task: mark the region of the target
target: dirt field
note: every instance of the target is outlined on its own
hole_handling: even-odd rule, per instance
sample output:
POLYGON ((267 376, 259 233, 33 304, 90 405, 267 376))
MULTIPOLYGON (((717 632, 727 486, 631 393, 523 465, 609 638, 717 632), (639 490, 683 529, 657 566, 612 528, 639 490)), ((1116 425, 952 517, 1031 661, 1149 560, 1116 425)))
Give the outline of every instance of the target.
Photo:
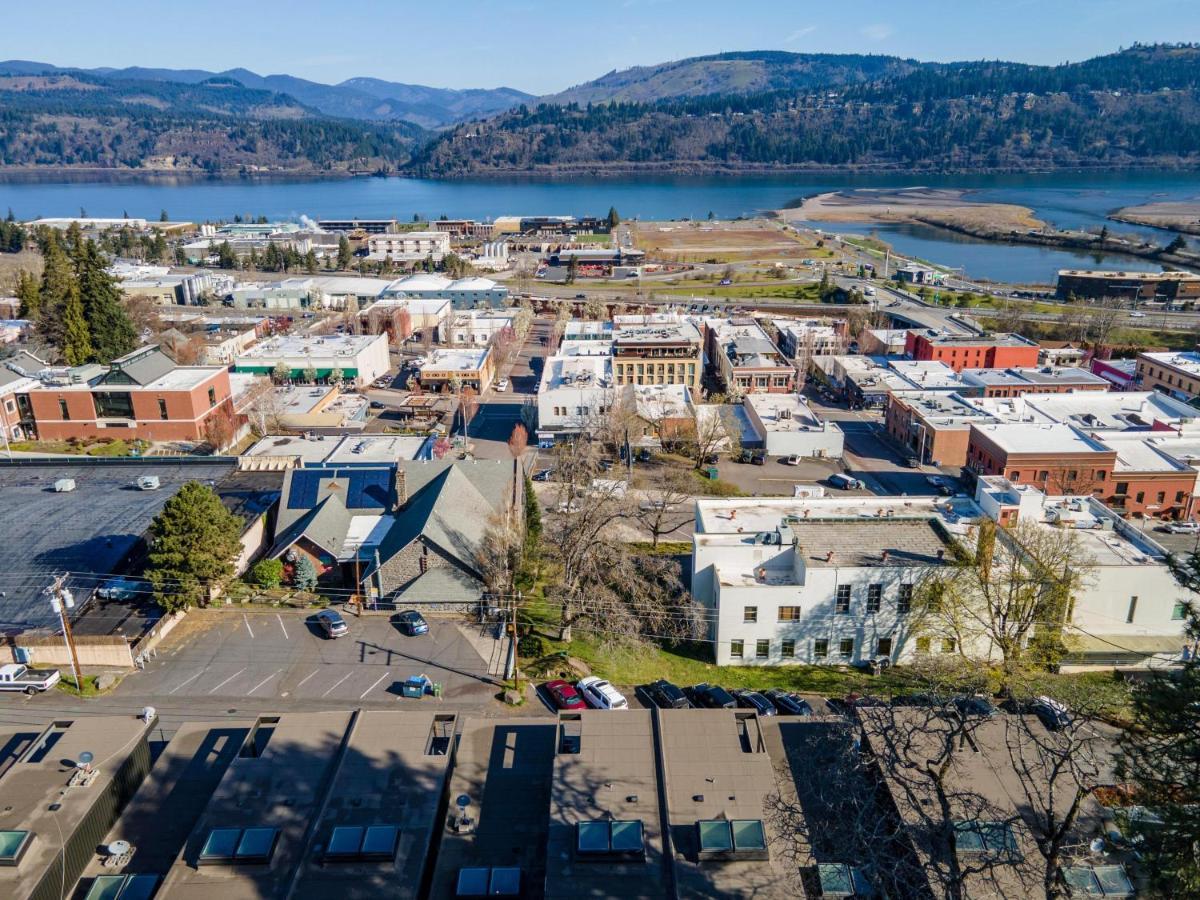
POLYGON ((682 262, 704 262, 714 258, 719 262, 807 258, 827 255, 810 242, 783 230, 779 225, 765 219, 735 222, 657 222, 639 223, 636 227, 636 245, 652 256, 682 262))
POLYGON ((1036 219, 1028 208, 1006 204, 977 203, 970 200, 968 192, 954 189, 911 188, 907 189, 869 189, 826 193, 807 199, 798 207, 779 211, 780 216, 788 220, 842 222, 909 222, 918 220, 959 223, 963 225, 1004 229, 1026 229, 1042 227, 1043 223, 1036 219))
POLYGON ((20 271, 30 271, 40 277, 43 265, 41 255, 27 250, 17 254, 0 253, 0 296, 10 296, 14 294, 20 271))

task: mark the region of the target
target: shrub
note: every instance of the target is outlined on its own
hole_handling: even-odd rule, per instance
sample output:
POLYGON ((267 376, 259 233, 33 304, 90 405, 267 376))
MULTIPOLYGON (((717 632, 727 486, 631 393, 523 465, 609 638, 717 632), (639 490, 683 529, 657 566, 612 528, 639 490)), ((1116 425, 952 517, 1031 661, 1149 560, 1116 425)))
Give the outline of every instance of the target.
POLYGON ((281 560, 275 559, 261 559, 252 569, 250 573, 250 579, 254 584, 266 588, 277 588, 282 584, 284 573, 284 566, 281 560))
POLYGON ((545 653, 545 642, 541 637, 532 634, 528 634, 521 637, 518 642, 518 654, 524 658, 541 658, 545 653))

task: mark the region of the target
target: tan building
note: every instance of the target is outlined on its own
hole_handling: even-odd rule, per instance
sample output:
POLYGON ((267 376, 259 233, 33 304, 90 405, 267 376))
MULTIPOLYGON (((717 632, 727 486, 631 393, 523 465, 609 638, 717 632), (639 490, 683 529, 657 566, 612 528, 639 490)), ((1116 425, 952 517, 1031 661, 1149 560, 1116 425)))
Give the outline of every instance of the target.
POLYGON ((644 324, 617 324, 613 331, 613 376, 616 385, 683 384, 696 393, 700 390, 703 376, 703 343, 699 329, 690 322, 679 321, 644 324))
POLYGON ((460 349, 440 349, 432 351, 426 363, 420 367, 418 377, 422 388, 426 390, 437 390, 451 386, 456 380, 463 386, 469 386, 480 392, 489 388, 495 377, 495 360, 490 348, 464 348, 460 349))
POLYGON ((1147 352, 1138 354, 1134 387, 1139 390, 1155 390, 1180 400, 1189 401, 1200 395, 1200 351, 1180 352, 1147 352))

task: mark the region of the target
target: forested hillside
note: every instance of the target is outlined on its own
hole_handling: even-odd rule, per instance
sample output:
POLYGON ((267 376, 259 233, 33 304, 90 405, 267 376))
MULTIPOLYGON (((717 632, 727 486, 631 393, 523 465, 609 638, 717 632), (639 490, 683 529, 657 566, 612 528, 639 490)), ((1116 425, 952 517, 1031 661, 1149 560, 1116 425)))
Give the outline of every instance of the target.
POLYGON ((1052 67, 986 62, 916 66, 907 72, 838 87, 685 98, 657 101, 523 106, 485 122, 461 125, 419 151, 412 170, 428 175, 472 175, 492 172, 751 171, 811 167, 844 167, 915 170, 1029 170, 1076 166, 1193 165, 1200 163, 1200 48, 1193 46, 1139 47, 1081 63, 1052 67))

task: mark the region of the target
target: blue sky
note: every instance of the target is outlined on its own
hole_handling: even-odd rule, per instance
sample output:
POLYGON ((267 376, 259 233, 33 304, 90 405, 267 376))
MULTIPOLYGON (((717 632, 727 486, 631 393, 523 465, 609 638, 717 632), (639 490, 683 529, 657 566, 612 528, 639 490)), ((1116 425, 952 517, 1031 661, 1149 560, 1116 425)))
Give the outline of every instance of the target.
POLYGON ((458 0, 434 4, 419 0, 360 0, 354 3, 304 0, 264 3, 209 0, 197 4, 166 0, 121 0, 113 4, 84 0, 60 0, 56 4, 8 3, 0 21, 0 58, 22 58, 80 67, 134 65, 221 70, 241 66, 263 74, 284 73, 332 83, 357 75, 454 88, 508 86, 543 94, 594 78, 613 69, 731 50, 778 49, 802 52, 867 52, 935 60, 999 58, 1038 63, 1078 60, 1140 41, 1200 41, 1200 2, 1193 0, 828 0, 601 0, 597 2, 536 2, 532 0, 458 0))

